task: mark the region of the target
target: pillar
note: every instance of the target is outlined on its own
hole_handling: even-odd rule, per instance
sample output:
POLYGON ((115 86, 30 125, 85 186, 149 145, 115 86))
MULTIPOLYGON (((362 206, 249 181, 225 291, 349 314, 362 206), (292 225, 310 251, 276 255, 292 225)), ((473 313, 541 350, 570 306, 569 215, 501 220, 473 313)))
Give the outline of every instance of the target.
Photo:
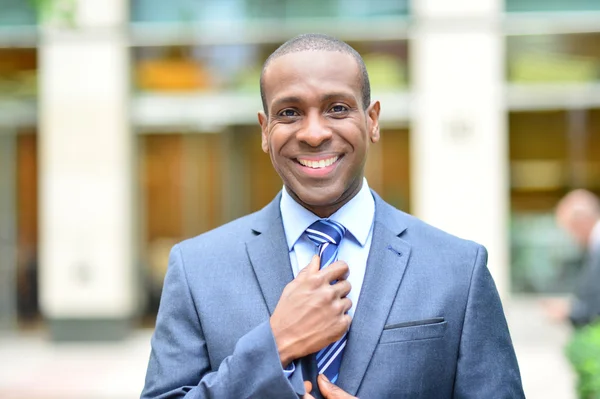
POLYGON ((479 242, 487 247, 489 254, 488 265, 502 296, 507 293, 509 281, 508 211, 509 207, 507 132, 504 102, 504 41, 500 23, 504 5, 501 0, 416 0, 412 2, 415 24, 410 49, 411 72, 414 94, 413 123, 411 131, 412 173, 412 202, 415 214, 430 223, 456 235, 479 242))
POLYGON ((50 12, 43 26, 39 51, 40 69, 40 160, 40 288, 41 310, 48 322, 54 340, 110 340, 124 337, 128 332, 131 319, 136 311, 136 303, 132 211, 131 200, 133 192, 132 169, 132 136, 129 125, 129 57, 125 27, 128 22, 128 2, 124 0, 76 0, 71 20, 57 20, 50 12))

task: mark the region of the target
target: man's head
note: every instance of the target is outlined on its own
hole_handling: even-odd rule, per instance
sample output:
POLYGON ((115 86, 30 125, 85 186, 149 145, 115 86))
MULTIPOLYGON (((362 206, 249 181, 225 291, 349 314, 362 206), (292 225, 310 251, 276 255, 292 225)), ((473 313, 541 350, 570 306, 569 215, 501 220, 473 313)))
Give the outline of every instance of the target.
POLYGON ((591 233, 595 225, 600 219, 600 203, 597 197, 592 193, 585 190, 579 189, 570 192, 558 203, 556 210, 556 215, 557 223, 571 235, 573 236, 580 245, 586 247, 589 243, 591 233))
POLYGON ((359 67, 361 84, 361 97, 364 110, 370 105, 371 99, 371 93, 369 77, 366 67, 362 58, 358 52, 348 44, 333 37, 321 34, 302 34, 287 41, 278 48, 268 57, 263 66, 260 79, 260 89, 263 111, 267 113, 267 107, 264 86, 264 74, 271 61, 286 54, 303 51, 332 51, 344 53, 353 57, 359 67))
POLYGON ((368 76, 361 57, 347 44, 329 36, 312 34, 299 36, 285 43, 266 60, 261 77, 261 93, 264 109, 258 116, 262 131, 262 148, 271 158, 274 167, 282 179, 290 195, 305 207, 321 217, 327 217, 356 195, 361 187, 369 144, 379 141, 379 102, 370 103, 370 92, 368 76))

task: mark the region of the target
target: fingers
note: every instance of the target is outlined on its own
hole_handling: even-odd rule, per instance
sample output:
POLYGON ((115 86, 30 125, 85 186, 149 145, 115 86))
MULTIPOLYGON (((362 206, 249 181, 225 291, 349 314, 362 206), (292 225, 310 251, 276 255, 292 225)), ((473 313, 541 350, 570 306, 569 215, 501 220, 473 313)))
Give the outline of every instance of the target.
POLYGON ((337 280, 341 280, 346 279, 349 273, 349 268, 346 262, 342 261, 337 261, 328 266, 320 271, 320 272, 327 282, 331 282, 337 280))
POLYGON ((350 327, 352 322, 352 318, 349 314, 345 313, 343 317, 346 323, 347 328, 346 329, 347 331, 350 327))
POLYGON ((304 381, 304 384, 306 392, 302 399, 314 399, 314 398, 310 393, 312 390, 312 383, 309 381, 304 381))
POLYGON ((351 309, 352 305, 352 301, 348 298, 342 298, 340 301, 342 305, 342 310, 344 315, 345 314, 351 309))
POLYGON ((340 280, 332 286, 335 291, 336 291, 340 298, 344 298, 348 295, 352 288, 350 282, 346 280, 340 280))
POLYGON ((321 392, 325 399, 357 399, 340 388, 330 382, 324 374, 320 374, 317 379, 320 392, 321 392))

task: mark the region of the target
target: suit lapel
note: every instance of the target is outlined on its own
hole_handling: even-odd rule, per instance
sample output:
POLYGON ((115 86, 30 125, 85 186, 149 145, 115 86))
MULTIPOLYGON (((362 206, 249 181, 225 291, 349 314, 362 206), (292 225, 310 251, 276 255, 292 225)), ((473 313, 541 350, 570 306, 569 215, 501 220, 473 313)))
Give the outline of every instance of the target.
POLYGON ((289 254, 279 208, 280 194, 273 201, 257 214, 253 229, 257 236, 247 242, 246 246, 248 255, 270 314, 272 314, 279 300, 284 287, 294 278, 289 258, 289 254))
POLYGON ((376 205, 376 214, 370 252, 367 263, 366 271, 358 303, 349 333, 348 340, 340 368, 340 375, 337 382, 340 387, 352 395, 356 395, 379 340, 380 336, 399 287, 407 265, 410 253, 410 245, 398 237, 406 227, 406 220, 402 217, 400 212, 390 206, 374 194, 376 205))

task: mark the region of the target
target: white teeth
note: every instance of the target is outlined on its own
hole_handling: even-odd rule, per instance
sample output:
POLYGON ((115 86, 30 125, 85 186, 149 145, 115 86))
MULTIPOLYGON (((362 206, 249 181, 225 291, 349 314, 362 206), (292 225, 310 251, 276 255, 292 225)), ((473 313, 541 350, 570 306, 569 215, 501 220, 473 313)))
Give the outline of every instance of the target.
POLYGON ((323 160, 317 161, 312 161, 308 160, 298 159, 298 162, 304 166, 309 167, 315 169, 323 168, 331 165, 337 161, 339 157, 337 156, 331 158, 323 160))

